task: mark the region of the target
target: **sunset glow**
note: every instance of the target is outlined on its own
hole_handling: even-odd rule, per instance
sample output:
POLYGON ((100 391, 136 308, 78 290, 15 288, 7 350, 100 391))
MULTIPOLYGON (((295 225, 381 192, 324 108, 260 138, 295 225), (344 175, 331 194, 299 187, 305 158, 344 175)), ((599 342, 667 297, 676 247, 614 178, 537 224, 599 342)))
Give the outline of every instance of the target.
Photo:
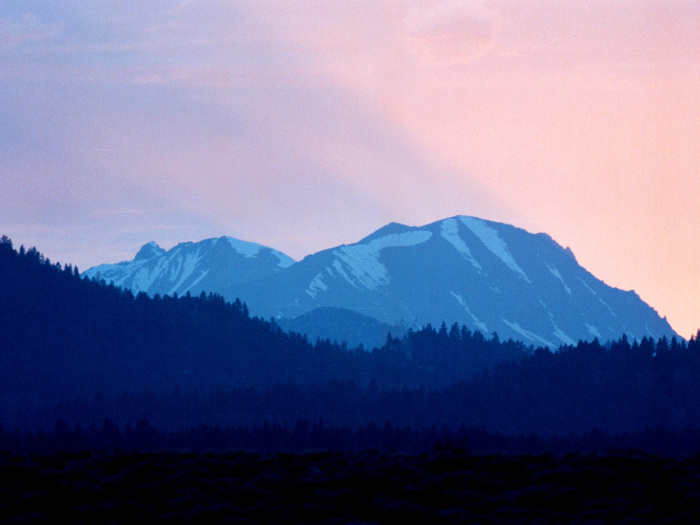
POLYGON ((84 269, 100 263, 131 259, 142 244, 152 240, 167 248, 179 242, 228 235, 270 246, 298 259, 321 249, 353 242, 391 221, 419 225, 459 214, 510 223, 533 232, 543 231, 573 250, 580 264, 611 286, 634 290, 686 338, 700 328, 700 260, 697 253, 700 211, 700 2, 649 1, 609 2, 493 2, 435 1, 339 2, 130 1, 68 0, 0 3, 0 230, 18 245, 35 246, 54 261, 70 262, 84 269))

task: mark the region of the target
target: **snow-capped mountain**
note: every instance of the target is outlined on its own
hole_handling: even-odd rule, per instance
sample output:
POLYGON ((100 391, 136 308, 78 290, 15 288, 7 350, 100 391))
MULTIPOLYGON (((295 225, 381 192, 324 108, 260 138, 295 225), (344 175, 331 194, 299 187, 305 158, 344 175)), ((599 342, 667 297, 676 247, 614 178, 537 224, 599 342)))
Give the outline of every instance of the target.
POLYGON ((495 331, 501 339, 513 338, 553 348, 583 340, 620 338, 623 333, 634 339, 646 336, 677 335, 666 321, 633 291, 623 291, 606 285, 578 264, 571 250, 563 248, 545 233, 533 234, 512 226, 471 217, 458 216, 420 227, 391 223, 356 243, 318 252, 264 280, 234 283, 220 292, 230 301, 239 296, 256 316, 293 318, 320 307, 341 307, 374 317, 385 323, 418 326, 443 322, 464 324, 489 336, 495 331))
POLYGON ((232 285, 247 281, 269 277, 294 264, 294 260, 279 251, 257 244, 243 241, 228 237, 221 237, 204 240, 196 243, 190 242, 181 243, 170 250, 166 251, 153 242, 144 245, 138 252, 133 260, 116 264, 104 264, 88 270, 82 274, 89 278, 97 277, 121 287, 130 289, 134 293, 145 292, 152 296, 156 294, 180 295, 190 292, 193 296, 203 292, 218 292, 232 285))

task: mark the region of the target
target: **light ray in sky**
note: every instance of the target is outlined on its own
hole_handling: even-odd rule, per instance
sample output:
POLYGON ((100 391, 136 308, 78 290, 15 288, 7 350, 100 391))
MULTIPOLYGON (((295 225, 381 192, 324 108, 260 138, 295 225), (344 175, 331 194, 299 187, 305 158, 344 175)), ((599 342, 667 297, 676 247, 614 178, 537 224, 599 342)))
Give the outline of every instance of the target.
POLYGON ((0 3, 0 227, 17 243, 35 245, 53 259, 87 266, 131 258, 140 245, 153 239, 163 246, 226 234, 269 245, 298 259, 313 251, 355 241, 392 220, 417 225, 459 214, 480 216, 547 233, 573 250, 584 267, 614 286, 635 290, 687 337, 700 326, 700 263, 694 243, 698 235, 700 184, 700 2, 619 2, 472 2, 442 1, 332 2, 264 0, 259 2, 54 0, 0 3))

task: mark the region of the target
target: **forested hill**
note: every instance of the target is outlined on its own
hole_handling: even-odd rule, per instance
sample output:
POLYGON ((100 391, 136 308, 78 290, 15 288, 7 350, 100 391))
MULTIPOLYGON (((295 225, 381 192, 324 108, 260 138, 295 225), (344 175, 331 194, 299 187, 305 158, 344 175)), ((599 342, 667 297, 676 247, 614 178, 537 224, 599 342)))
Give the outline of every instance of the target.
POLYGON ((80 396, 92 396, 99 391, 106 395, 139 391, 170 392, 176 386, 203 391, 240 386, 264 387, 276 383, 310 384, 335 379, 366 385, 373 379, 382 387, 413 386, 440 387, 469 378, 500 361, 518 358, 534 350, 517 341, 500 342, 455 326, 450 330, 427 327, 400 340, 389 339, 383 347, 372 352, 324 341, 310 342, 301 335, 284 332, 273 322, 251 317, 242 302, 227 303, 219 296, 150 297, 79 277, 78 269, 52 262, 33 248, 15 250, 7 236, 0 243, 0 355, 0 402, 5 409, 31 404, 40 404, 80 396))
POLYGON ((620 434, 658 427, 676 429, 697 428, 700 417, 700 332, 688 342, 667 337, 631 341, 625 338, 602 345, 596 340, 560 348, 558 352, 527 347, 523 343, 484 337, 463 327, 425 327, 400 339, 388 338, 383 346, 370 352, 324 341, 311 342, 297 334, 284 332, 273 322, 251 317, 241 302, 227 303, 219 296, 150 297, 80 278, 76 269, 52 263, 34 249, 16 251, 7 237, 0 244, 0 425, 30 428, 53 423, 58 416, 72 424, 91 424, 107 417, 121 425, 145 418, 161 428, 174 429, 201 424, 240 425, 247 428, 275 421, 321 420, 336 427, 387 423, 414 428, 467 425, 507 434, 529 433, 566 435, 599 429, 620 434))

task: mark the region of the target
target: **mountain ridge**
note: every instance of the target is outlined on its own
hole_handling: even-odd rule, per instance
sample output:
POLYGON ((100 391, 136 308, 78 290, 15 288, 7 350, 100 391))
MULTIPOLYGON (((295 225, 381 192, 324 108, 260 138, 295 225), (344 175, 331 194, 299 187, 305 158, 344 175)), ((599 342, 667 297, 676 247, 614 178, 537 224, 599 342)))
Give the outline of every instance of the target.
POLYGON ((190 293, 196 295, 202 292, 213 292, 240 280, 249 280, 270 275, 292 265, 295 261, 285 254, 265 246, 225 236, 194 242, 183 242, 166 251, 152 241, 142 246, 132 261, 126 261, 114 264, 104 264, 89 269, 83 273, 84 277, 103 279, 118 286, 129 289, 135 293, 144 292, 152 296, 156 294, 166 295, 190 293))
MULTIPOLYGON (((221 287, 204 290, 203 285, 222 283, 224 279, 211 279, 196 289, 222 294, 230 302, 240 297, 256 316, 293 319, 319 308, 342 308, 368 315, 387 325, 419 328, 426 324, 457 323, 490 336, 495 331, 501 338, 513 338, 531 344, 555 348, 581 340, 620 338, 623 333, 634 339, 678 335, 663 318, 633 291, 623 291, 605 284, 579 265, 571 249, 562 247, 546 233, 533 234, 515 226, 463 215, 459 215, 421 226, 390 223, 354 243, 321 250, 285 267, 245 274, 240 270, 221 287)), ((147 263, 154 266, 167 255, 162 253, 147 263)), ((85 274, 95 276, 98 267, 85 274)), ((248 262, 260 262, 255 255, 248 262)))

